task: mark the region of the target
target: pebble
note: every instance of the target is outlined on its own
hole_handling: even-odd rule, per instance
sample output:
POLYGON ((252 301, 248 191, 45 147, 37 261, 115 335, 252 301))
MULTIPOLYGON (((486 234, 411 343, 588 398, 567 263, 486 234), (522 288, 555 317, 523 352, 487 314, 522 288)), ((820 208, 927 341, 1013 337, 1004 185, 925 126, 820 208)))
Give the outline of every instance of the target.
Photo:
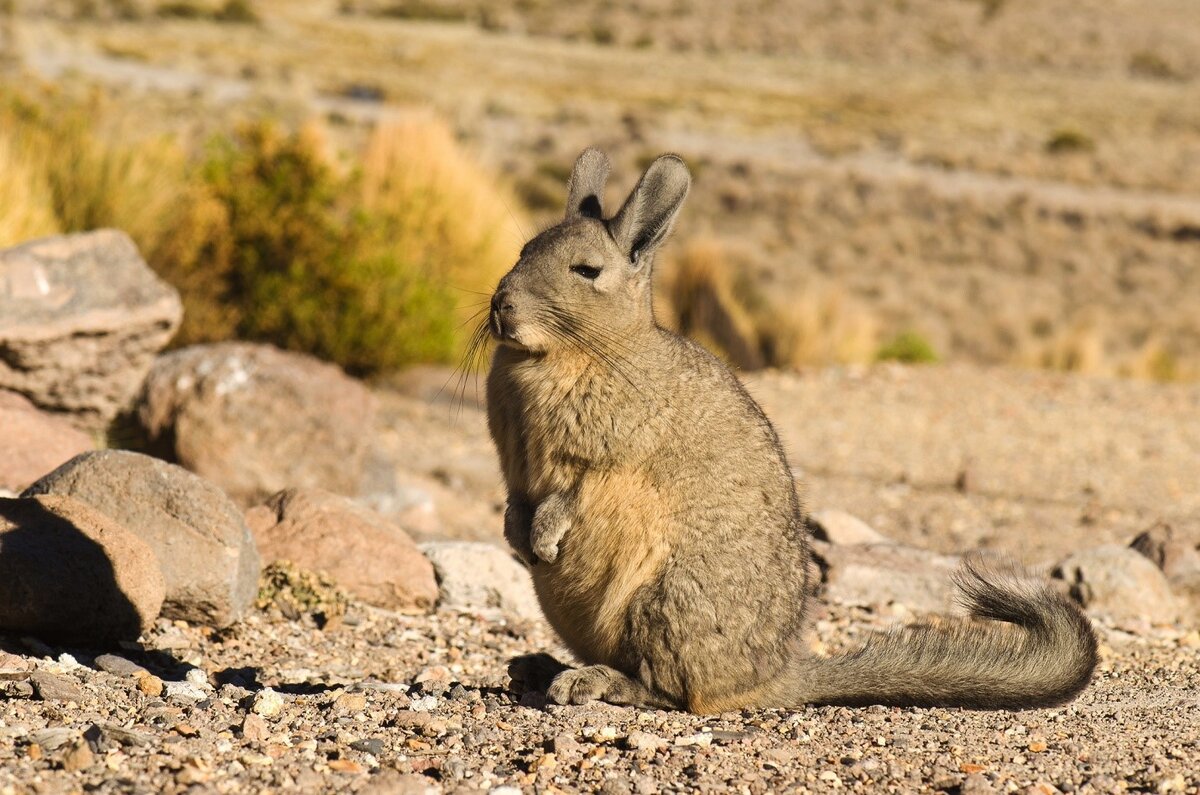
POLYGON ((19 681, 11 682, 4 683, 3 694, 9 698, 18 699, 31 698, 34 694, 34 687, 27 681, 19 681))
POLYGON ((95 763, 95 757, 87 742, 80 740, 65 753, 62 760, 63 769, 67 772, 73 772, 87 769, 95 763))
POLYGON ((284 706, 284 701, 281 695, 272 689, 268 687, 256 693, 253 700, 252 711, 256 714, 265 717, 272 717, 278 715, 282 710, 284 706))
POLYGON ((207 691, 211 691, 212 687, 207 675, 202 669, 196 668, 190 668, 185 675, 185 681, 190 684, 201 690, 207 691))
POLYGON ((368 738, 355 741, 349 745, 352 749, 378 757, 384 752, 385 744, 383 740, 378 738, 368 738))
POLYGON ((145 668, 121 656, 110 654, 103 654, 96 657, 94 661, 96 667, 101 670, 114 675, 130 677, 147 673, 145 668))
POLYGON ((207 694, 202 690, 190 682, 166 682, 164 686, 167 698, 179 702, 192 703, 202 701, 207 698, 207 694))
POLYGON ((333 701, 333 708, 335 712, 343 714, 352 714, 361 712, 366 708, 367 702, 364 695, 357 693, 342 693, 333 701))
POLYGON ((636 730, 630 732, 626 739, 626 744, 630 749, 637 750, 656 750, 667 746, 668 744, 665 739, 650 733, 636 730))
POLYGON ((711 733, 703 732, 696 734, 676 737, 674 741, 674 745, 684 747, 691 746, 706 747, 712 744, 713 738, 711 733))
POLYGON ((552 743, 552 747, 557 756, 561 757, 572 754, 577 754, 581 751, 583 746, 572 734, 567 733, 563 733, 554 737, 552 743))
POLYGON ((439 704, 438 698, 432 695, 419 698, 413 700, 409 706, 410 710, 421 712, 431 711, 437 708, 439 704))
POLYGON ((40 670, 33 672, 29 678, 38 696, 43 700, 50 701, 54 700, 80 703, 84 700, 84 694, 78 685, 66 679, 44 671, 40 670))
POLYGON ((344 759, 336 759, 328 762, 329 768, 336 772, 346 774, 358 774, 367 772, 365 767, 352 760, 344 759))
POLYGON ((260 715, 252 713, 246 716, 243 721, 241 729, 243 737, 248 740, 258 742, 265 742, 269 737, 271 732, 267 724, 260 715))
POLYGON ((23 680, 28 678, 32 669, 31 663, 21 656, 5 652, 0 652, 0 681, 23 680))
POLYGON ((51 727, 31 732, 28 736, 29 741, 47 751, 54 751, 82 737, 78 730, 64 727, 51 727))
POLYGON ((104 737, 124 746, 146 746, 152 744, 151 736, 109 723, 93 724, 101 732, 104 737))
POLYGON ((145 695, 155 698, 159 697, 162 693, 164 689, 164 683, 160 678, 152 674, 147 674, 139 676, 137 681, 138 689, 145 695))

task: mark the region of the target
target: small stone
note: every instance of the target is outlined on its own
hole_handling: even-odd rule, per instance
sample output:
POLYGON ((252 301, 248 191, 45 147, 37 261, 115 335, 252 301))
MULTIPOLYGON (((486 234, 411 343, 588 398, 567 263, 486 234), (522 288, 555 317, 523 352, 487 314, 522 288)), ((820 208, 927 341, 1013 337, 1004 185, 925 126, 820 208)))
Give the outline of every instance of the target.
POLYGON ((674 741, 674 745, 684 747, 689 746, 706 747, 712 744, 712 736, 710 733, 702 732, 697 734, 684 736, 676 737, 674 741))
POLYGON ((81 735, 77 730, 63 727, 52 727, 31 732, 28 737, 30 741, 42 750, 53 752, 77 740, 81 735))
POLYGON ((784 764, 792 761, 800 755, 800 751, 790 748, 783 747, 779 748, 771 748, 763 751, 761 755, 774 762, 784 764))
POLYGON ((78 669, 83 667, 73 655, 64 651, 58 656, 57 661, 60 666, 66 670, 71 670, 78 669))
POLYGON ((270 730, 267 724, 259 714, 248 714, 243 721, 241 729, 244 738, 251 741, 264 742, 270 737, 270 730))
POLYGON ((410 703, 409 708, 414 711, 423 712, 431 711, 437 708, 439 703, 437 697, 431 695, 415 699, 410 703))
POLYGON ((198 668, 193 668, 188 670, 185 676, 185 681, 201 690, 211 690, 212 688, 207 675, 204 671, 198 668))
POLYGON ((206 693, 202 690, 189 682, 165 682, 165 692, 167 698, 178 702, 193 703, 203 701, 207 698, 206 693))
POLYGON ((94 662, 97 668, 108 673, 119 676, 136 676, 148 673, 145 668, 123 657, 111 654, 103 654, 96 657, 94 662))
POLYGON ((439 605, 469 610, 496 609, 528 619, 540 619, 541 612, 529 573, 509 552, 494 544, 458 541, 438 541, 420 545, 421 550, 433 564, 439 588, 439 605))
POLYGON ((179 723, 174 726, 174 731, 181 736, 187 738, 199 736, 200 732, 196 727, 186 723, 179 723))
POLYGON ((272 717, 278 715, 282 710, 284 706, 284 701, 281 695, 269 687, 260 691, 256 694, 253 701, 252 711, 256 714, 265 717, 272 717))
POLYGON ((1173 792, 1183 792, 1187 791, 1188 785, 1187 781, 1181 773, 1176 775, 1159 780, 1156 786, 1156 791, 1160 793, 1173 792))
POLYGON ((41 700, 52 701, 82 702, 84 698, 84 692, 75 683, 41 670, 33 672, 29 678, 41 700))
POLYGON ((378 757, 385 751, 385 744, 383 740, 378 738, 359 739, 349 745, 352 749, 378 757))
POLYGON ((24 680, 28 678, 32 669, 31 663, 21 656, 5 652, 0 652, 0 681, 24 680))
POLYGON ((367 702, 364 695, 357 693, 342 693, 334 700, 333 707, 334 711, 343 714, 353 714, 361 712, 366 708, 367 702))
POLYGON ((365 767, 354 761, 346 759, 337 759, 329 761, 328 765, 330 769, 338 773, 347 774, 359 774, 367 772, 365 767))
POLYGON ((561 757, 567 755, 578 754, 582 749, 582 744, 572 735, 568 733, 564 733, 555 736, 552 742, 552 747, 557 756, 561 757))
POLYGON ((964 780, 961 785, 960 791, 961 795, 990 795, 997 791, 988 779, 980 773, 976 772, 968 775, 964 780))
POLYGON ((11 682, 5 682, 2 692, 6 697, 17 699, 32 698, 34 694, 34 687, 27 681, 21 681, 11 682))
POLYGON ((529 772, 534 773, 544 769, 548 771, 553 769, 557 764, 556 754, 552 753, 546 753, 534 760, 530 763, 529 772))
POLYGON ((150 745, 152 740, 149 736, 111 723, 100 723, 95 725, 106 738, 124 746, 143 746, 150 745))
POLYGON ((1044 741, 1038 740, 1034 740, 1029 743, 1027 747, 1028 750, 1033 753, 1042 753, 1046 751, 1048 746, 1044 741))
POLYGON ((626 739, 626 746, 633 750, 648 750, 653 751, 667 746, 667 740, 651 733, 636 730, 629 733, 626 739))
POLYGON ((164 683, 160 678, 152 674, 147 673, 138 677, 137 683, 138 688, 143 694, 155 698, 159 697, 162 693, 164 689, 164 683))
POLYGON ((825 782, 832 787, 837 788, 842 786, 842 780, 835 772, 827 770, 820 773, 818 777, 821 781, 825 782))
POLYGON ((63 769, 68 772, 73 772, 87 769, 93 765, 95 761, 95 757, 87 742, 80 740, 69 749, 64 756, 62 761, 63 769))

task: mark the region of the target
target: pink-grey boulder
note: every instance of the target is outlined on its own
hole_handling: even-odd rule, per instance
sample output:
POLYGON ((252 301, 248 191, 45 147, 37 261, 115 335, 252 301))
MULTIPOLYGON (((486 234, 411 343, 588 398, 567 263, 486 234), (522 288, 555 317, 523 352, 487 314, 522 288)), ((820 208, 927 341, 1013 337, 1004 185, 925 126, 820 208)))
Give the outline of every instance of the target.
POLYGON ((248 511, 247 521, 257 542, 260 554, 265 561, 287 560, 302 568, 324 572, 348 592, 370 604, 399 611, 420 612, 432 609, 439 595, 432 565, 403 530, 377 513, 346 498, 320 489, 289 489, 272 496, 267 502, 248 511))
POLYGON ((78 454, 94 448, 92 437, 72 426, 60 416, 41 411, 26 398, 17 393, 0 389, 0 489, 19 492, 44 474, 78 454))
POLYGON ((154 551, 165 579, 166 593, 162 612, 166 617, 215 626, 225 626, 239 619, 255 599, 260 565, 258 554, 241 512, 220 489, 180 467, 143 454, 128 451, 108 450, 83 453, 37 481, 22 496, 46 494, 69 496, 106 515, 136 535, 154 551))
POLYGON ((216 484, 243 506, 250 506, 287 487, 320 488, 348 495, 358 494, 373 430, 376 403, 368 390, 336 367, 306 355, 285 352, 269 346, 244 343, 223 343, 185 348, 159 358, 147 379, 136 412, 152 452, 187 468, 216 484))
POLYGON ((158 352, 168 343, 178 327, 183 313, 178 293, 151 271, 128 236, 118 230, 99 231, 47 238, 0 251, 0 388, 20 392, 40 407, 62 414, 75 426, 88 431, 99 431, 130 404, 158 352))
POLYGON ((156 556, 150 546, 106 515, 76 499, 60 495, 46 495, 29 498, 0 499, 0 632, 23 634, 66 644, 93 645, 136 639, 158 617, 166 589, 156 556))

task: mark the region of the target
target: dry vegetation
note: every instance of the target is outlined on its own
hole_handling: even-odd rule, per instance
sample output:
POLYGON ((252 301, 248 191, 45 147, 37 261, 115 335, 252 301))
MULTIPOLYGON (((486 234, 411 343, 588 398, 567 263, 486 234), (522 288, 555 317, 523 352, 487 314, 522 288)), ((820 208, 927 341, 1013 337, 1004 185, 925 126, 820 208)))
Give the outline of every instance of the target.
MULTIPOLYGON (((1200 377, 1200 319, 1188 298, 1200 291, 1200 99, 1200 8, 1188 0, 1128 3, 1015 0, 769 0, 729 3, 694 0, 620 0, 567 4, 538 0, 344 0, 316 3, 258 0, 247 5, 253 24, 221 22, 219 2, 192 2, 202 13, 169 15, 156 0, 62 0, 21 9, 17 39, 26 71, 101 87, 146 130, 229 136, 243 120, 271 116, 292 130, 322 115, 331 149, 352 153, 342 201, 366 201, 376 163, 443 161, 440 150, 405 158, 406 145, 381 154, 368 142, 379 123, 433 113, 493 171, 505 173, 538 222, 556 216, 570 162, 582 146, 598 142, 615 156, 613 200, 650 156, 665 149, 680 151, 693 167, 697 183, 675 246, 662 257, 663 316, 744 367, 902 359, 965 359, 1164 379, 1200 377)), ((483 241, 465 243, 441 264, 470 262, 472 244, 507 262, 526 231, 516 200, 507 196, 477 214, 497 219, 483 241)), ((21 177, 0 189, 30 196, 1 225, 35 228, 47 218, 36 178, 21 177)), ((438 270, 437 284, 478 290, 500 265, 471 268, 478 282, 438 270)), ((438 229, 433 238, 463 234, 411 211, 392 233, 403 236, 416 227, 438 229)), ((478 297, 456 290, 452 302, 466 306, 478 297)), ((437 184, 458 180, 435 170, 437 184)))
POLYGON ((112 110, 104 102, 77 108, 50 95, 13 94, 5 97, 0 114, 0 165, 5 175, 0 216, 0 246, 40 236, 110 226, 128 231, 157 272, 182 291, 186 312, 178 343, 238 338, 259 339, 326 357, 361 375, 391 370, 415 361, 448 361, 456 357, 463 337, 454 313, 462 297, 490 289, 511 258, 512 199, 458 146, 449 130, 432 117, 380 124, 350 161, 337 157, 319 124, 288 133, 269 123, 248 124, 187 151, 175 138, 136 136, 125 123, 106 133, 92 120, 112 110))

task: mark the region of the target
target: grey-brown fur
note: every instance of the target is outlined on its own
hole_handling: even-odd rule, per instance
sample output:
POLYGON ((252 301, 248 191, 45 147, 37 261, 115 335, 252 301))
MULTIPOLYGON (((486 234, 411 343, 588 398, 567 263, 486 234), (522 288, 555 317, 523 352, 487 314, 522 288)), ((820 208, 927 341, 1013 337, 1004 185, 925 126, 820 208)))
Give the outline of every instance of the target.
POLYGON ((932 622, 877 637, 856 653, 824 660, 808 653, 800 640, 813 584, 808 535, 789 467, 774 428, 727 367, 695 344, 657 326, 651 307, 651 259, 670 229, 691 184, 682 160, 667 154, 651 164, 622 208, 606 221, 601 205, 608 158, 590 148, 575 163, 565 220, 531 240, 493 295, 490 330, 499 343, 487 384, 489 424, 509 491, 504 534, 529 567, 546 617, 584 666, 573 670, 544 654, 516 659, 509 667, 514 682, 543 689, 559 704, 593 700, 709 712, 810 703, 940 705, 1017 708, 1061 703, 1085 688, 1096 662, 1096 642, 1089 623, 1075 604, 1015 570, 968 565, 960 577, 965 599, 976 619, 932 622))

